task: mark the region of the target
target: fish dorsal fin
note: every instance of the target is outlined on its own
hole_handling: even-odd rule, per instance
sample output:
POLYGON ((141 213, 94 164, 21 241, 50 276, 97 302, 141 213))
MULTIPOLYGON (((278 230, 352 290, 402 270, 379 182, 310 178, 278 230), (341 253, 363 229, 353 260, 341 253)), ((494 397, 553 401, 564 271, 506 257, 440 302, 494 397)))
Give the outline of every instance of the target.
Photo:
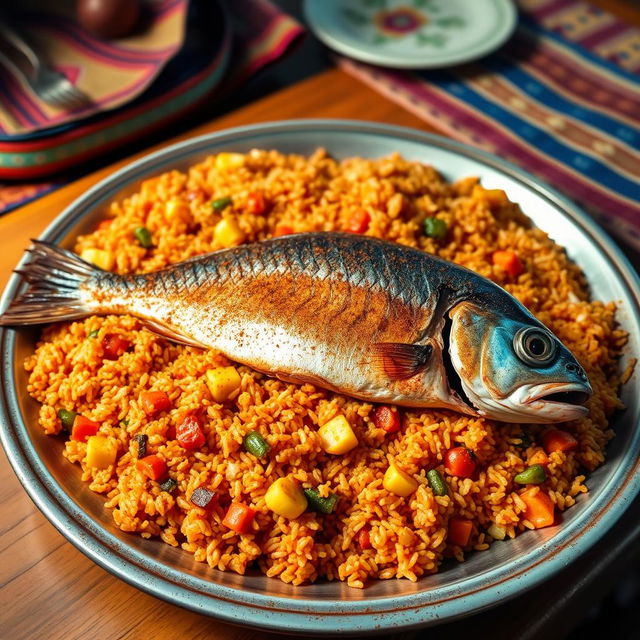
POLYGON ((430 344, 423 345, 400 343, 376 343, 373 346, 377 366, 391 379, 404 379, 409 378, 424 370, 428 366, 434 347, 430 344))
POLYGON ((170 327, 153 320, 147 318, 143 318, 145 324, 149 330, 171 341, 190 346, 200 348, 207 348, 206 346, 190 337, 182 334, 170 327))

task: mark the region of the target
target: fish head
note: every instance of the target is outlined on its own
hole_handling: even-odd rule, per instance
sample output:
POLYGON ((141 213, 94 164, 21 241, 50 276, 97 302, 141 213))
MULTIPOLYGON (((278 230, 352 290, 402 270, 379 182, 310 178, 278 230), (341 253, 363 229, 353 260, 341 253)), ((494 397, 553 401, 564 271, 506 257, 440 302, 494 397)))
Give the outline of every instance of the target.
POLYGON ((481 415, 498 420, 534 423, 562 422, 583 417, 589 412, 584 404, 593 392, 585 372, 574 356, 553 333, 522 308, 522 312, 512 314, 496 309, 486 309, 469 302, 461 302, 449 312, 448 352, 451 365, 449 376, 455 378, 452 385, 461 397, 481 415))

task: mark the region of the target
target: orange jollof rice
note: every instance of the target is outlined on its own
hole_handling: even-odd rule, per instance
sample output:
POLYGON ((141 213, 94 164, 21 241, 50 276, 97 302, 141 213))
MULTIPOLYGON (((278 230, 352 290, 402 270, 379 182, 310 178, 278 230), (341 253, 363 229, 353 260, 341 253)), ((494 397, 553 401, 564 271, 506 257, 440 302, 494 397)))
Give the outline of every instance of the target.
MULTIPOLYGON (((59 408, 74 410, 100 423, 100 433, 117 441, 117 467, 99 471, 86 466, 86 444, 67 439, 64 456, 82 466, 82 476, 92 490, 105 494, 117 527, 178 546, 215 568, 243 573, 255 561, 265 574, 296 585, 323 577, 361 588, 369 578, 416 578, 436 571, 444 556, 462 560, 466 551, 487 549, 493 541, 487 530, 494 524, 510 538, 534 526, 524 518, 523 488, 512 480, 541 449, 541 436, 549 427, 499 423, 442 410, 402 410, 402 429, 391 436, 373 424, 373 405, 306 385, 286 384, 240 365, 241 389, 227 404, 213 401, 203 377, 208 369, 229 362, 222 354, 173 344, 149 331, 134 317, 90 317, 83 321, 48 326, 34 355, 27 360, 30 394, 41 403, 40 422, 47 434, 60 433, 59 408), (330 516, 307 512, 293 521, 275 515, 265 507, 265 489, 283 474, 295 477, 304 486, 339 495, 337 510, 330 516), (320 447, 317 428, 339 413, 347 417, 360 443, 346 455, 328 455, 320 447), (137 434, 148 435, 148 451, 163 458, 178 486, 171 494, 137 470, 137 434), (186 452, 173 437, 176 424, 189 409, 204 409, 207 443, 197 452, 186 452), (478 477, 464 479, 446 475, 441 464, 445 451, 464 444, 478 455, 478 477), (382 488, 382 477, 392 459, 419 481, 419 488, 408 498, 397 497, 382 488), (221 524, 230 501, 246 503, 257 511, 251 532, 241 536, 221 524), (140 393, 148 389, 166 391, 173 407, 154 419, 140 408, 140 393), (448 521, 454 515, 474 522, 470 543, 463 549, 447 541, 448 521), (250 431, 260 431, 272 448, 267 460, 259 460, 242 449, 242 439, 250 431), (116 360, 104 359, 101 340, 108 333, 120 333, 133 347, 116 360), (208 511, 190 504, 191 493, 201 485, 217 490, 218 502, 208 511), (437 467, 449 484, 449 496, 435 497, 426 479, 427 470, 437 467), (372 547, 362 550, 356 536, 366 526, 372 547), (522 446, 525 432, 534 438, 531 446, 522 446)), ((110 206, 110 223, 77 240, 76 251, 95 247, 109 252, 118 273, 144 272, 218 249, 212 230, 221 218, 234 218, 248 243, 279 233, 346 229, 353 214, 364 209, 371 219, 367 233, 422 249, 463 265, 500 284, 523 303, 571 349, 587 371, 594 389, 589 416, 566 427, 580 441, 576 451, 550 453, 546 480, 541 486, 561 512, 574 504, 577 495, 587 491, 584 473, 601 465, 609 438, 608 417, 619 407, 617 359, 626 335, 614 326, 615 305, 590 300, 581 271, 542 230, 536 229, 502 191, 483 189, 473 177, 449 185, 433 168, 395 156, 374 160, 351 158, 338 163, 319 150, 309 158, 257 150, 244 154, 218 154, 184 172, 172 171, 144 182, 137 194, 110 206), (514 279, 491 262, 496 249, 514 249, 526 270, 514 279), (447 239, 439 242, 422 234, 423 219, 436 215, 448 225, 447 239), (132 231, 142 225, 150 230, 154 246, 147 250, 139 245, 132 231), (254 194, 263 194, 268 211, 250 213, 254 194), (217 213, 211 201, 229 195, 233 204, 217 213)))

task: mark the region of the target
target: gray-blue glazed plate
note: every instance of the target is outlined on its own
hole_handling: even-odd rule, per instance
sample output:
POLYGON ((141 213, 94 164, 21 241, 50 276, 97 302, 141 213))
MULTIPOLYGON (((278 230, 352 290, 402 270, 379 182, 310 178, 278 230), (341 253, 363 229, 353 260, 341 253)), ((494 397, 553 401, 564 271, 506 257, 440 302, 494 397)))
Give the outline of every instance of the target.
MULTIPOLYGON (((298 634, 351 634, 413 628, 443 622, 493 606, 539 584, 576 559, 613 525, 640 489, 640 430, 640 382, 635 374, 624 387, 622 397, 628 408, 614 418, 616 437, 610 444, 606 463, 588 477, 589 494, 582 495, 556 526, 526 533, 513 540, 493 545, 488 551, 471 554, 465 563, 445 566, 441 572, 413 583, 405 580, 379 581, 362 590, 324 581, 296 588, 257 574, 242 576, 218 571, 193 561, 191 555, 155 540, 147 540, 116 530, 101 498, 81 483, 79 469, 61 457, 62 442, 44 435, 37 423, 38 405, 28 397, 22 358, 32 350, 36 332, 7 330, 0 333, 0 353, 3 381, 0 398, 1 438, 12 465, 31 498, 60 532, 86 555, 118 577, 147 592, 181 606, 231 622, 298 634)), ((256 147, 307 154, 321 145, 337 158, 348 156, 378 157, 397 151, 409 158, 434 165, 449 179, 478 174, 486 187, 504 189, 540 227, 548 232, 584 270, 596 299, 616 301, 619 322, 631 335, 621 366, 634 354, 640 353, 640 287, 637 275, 615 244, 571 202, 500 159, 450 140, 414 130, 363 122, 334 120, 301 120, 242 127, 188 140, 145 157, 111 175, 69 206, 40 237, 70 247, 78 234, 92 229, 109 201, 135 191, 143 179, 173 168, 185 168, 215 151, 246 151, 256 147)), ((18 277, 11 278, 0 305, 3 309, 21 288, 18 277)))

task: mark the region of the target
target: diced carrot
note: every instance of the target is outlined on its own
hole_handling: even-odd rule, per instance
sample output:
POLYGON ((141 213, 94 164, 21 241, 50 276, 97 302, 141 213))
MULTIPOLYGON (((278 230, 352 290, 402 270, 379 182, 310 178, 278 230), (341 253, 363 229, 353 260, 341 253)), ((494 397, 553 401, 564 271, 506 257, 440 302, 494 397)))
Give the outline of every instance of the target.
POLYGON ((473 527, 472 521, 454 516, 449 520, 448 535, 448 540, 452 543, 461 547, 465 547, 469 542, 473 527))
POLYGON ((370 215, 366 210, 359 209, 350 217, 347 223, 346 230, 353 233, 361 234, 367 231, 370 223, 370 215))
POLYGON ((255 510, 241 503, 232 502, 223 520, 222 524, 232 530, 242 534, 249 531, 255 514, 255 510))
POLYGON ((381 428, 388 433, 394 433, 400 430, 401 424, 400 418, 398 410, 394 407, 384 405, 376 407, 374 414, 374 423, 377 428, 381 428))
POLYGON ((176 428, 176 438, 183 448, 190 450, 198 449, 205 443, 205 436, 203 431, 202 422, 199 416, 193 412, 189 412, 176 428))
POLYGON ((274 237, 278 237, 292 234, 294 231, 292 227, 285 225, 278 225, 274 231, 273 235, 274 237))
POLYGON ((157 455, 153 454, 137 460, 137 468, 151 479, 157 481, 162 479, 167 474, 167 466, 165 461, 157 455))
POLYGON ((88 437, 92 436, 97 434, 100 425, 96 422, 89 419, 81 415, 77 415, 74 420, 70 439, 81 442, 86 442, 88 437))
POLYGON ((259 215, 263 214, 266 210, 266 203, 265 198, 262 192, 253 192, 248 195, 246 203, 246 208, 248 212, 255 215, 259 215))
POLYGON ((141 393, 140 400, 143 409, 147 414, 151 416, 170 408, 171 404, 169 397, 164 391, 149 391, 141 393))
POLYGON ((103 230, 109 228, 112 223, 114 222, 114 218, 108 218, 110 219, 105 219, 99 222, 97 226, 97 230, 103 230))
POLYGON ((464 447, 454 447, 446 452, 444 459, 445 470, 451 475, 464 478, 472 477, 476 469, 476 463, 475 456, 472 451, 464 447))
POLYGON ((531 466, 536 465, 540 465, 545 466, 549 464, 549 460, 547 454, 541 449, 537 449, 531 456, 528 461, 528 465, 531 466))
POLYGON ((116 360, 128 350, 130 346, 130 342, 118 334, 112 333, 108 333, 103 337, 102 342, 104 357, 109 360, 116 360))
POLYGON ((372 547, 370 536, 370 532, 368 527, 363 527, 357 535, 358 544, 362 550, 368 549, 372 547))
POLYGON ((536 486, 526 490, 520 496, 526 506, 524 517, 532 523, 536 529, 552 525, 555 517, 555 506, 548 494, 536 486))
POLYGON ((510 250, 499 250, 493 253, 492 260, 494 265, 498 266, 510 276, 515 278, 516 277, 524 272, 524 266, 515 252, 510 250))
POLYGON ((543 439, 543 445, 547 453, 551 453, 557 451, 567 452, 575 450, 578 445, 577 439, 571 434, 565 431, 553 429, 544 434, 543 439))

